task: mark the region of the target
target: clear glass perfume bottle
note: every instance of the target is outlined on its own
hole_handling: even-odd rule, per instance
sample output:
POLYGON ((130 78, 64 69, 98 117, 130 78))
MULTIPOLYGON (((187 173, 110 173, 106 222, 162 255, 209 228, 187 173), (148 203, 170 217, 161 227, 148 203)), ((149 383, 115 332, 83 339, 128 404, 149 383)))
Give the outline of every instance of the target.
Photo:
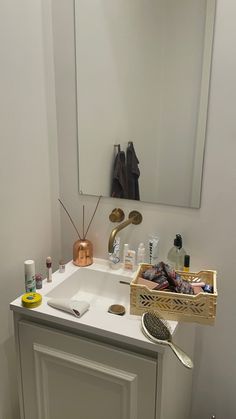
POLYGON ((184 258, 186 254, 186 252, 182 246, 182 238, 180 234, 176 234, 176 236, 174 240, 174 246, 172 247, 168 253, 167 257, 167 261, 170 267, 175 270, 181 270, 182 272, 184 265, 184 258))

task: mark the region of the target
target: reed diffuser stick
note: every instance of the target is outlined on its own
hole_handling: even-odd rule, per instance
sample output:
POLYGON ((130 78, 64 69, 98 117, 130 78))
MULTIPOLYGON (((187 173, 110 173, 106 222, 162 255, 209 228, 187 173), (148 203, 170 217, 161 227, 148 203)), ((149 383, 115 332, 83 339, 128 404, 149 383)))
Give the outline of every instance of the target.
POLYGON ((95 209, 89 224, 86 231, 85 235, 85 239, 86 237, 88 232, 91 224, 95 215, 100 201, 102 197, 103 196, 99 196, 95 209))
POLYGON ((85 219, 84 214, 85 210, 84 212, 85 208, 85 207, 83 204, 83 241, 85 239, 84 230, 84 223, 85 219))
POLYGON ((58 199, 58 200, 67 214, 71 222, 77 233, 80 240, 82 240, 78 230, 75 225, 69 213, 64 205, 60 199, 58 199))

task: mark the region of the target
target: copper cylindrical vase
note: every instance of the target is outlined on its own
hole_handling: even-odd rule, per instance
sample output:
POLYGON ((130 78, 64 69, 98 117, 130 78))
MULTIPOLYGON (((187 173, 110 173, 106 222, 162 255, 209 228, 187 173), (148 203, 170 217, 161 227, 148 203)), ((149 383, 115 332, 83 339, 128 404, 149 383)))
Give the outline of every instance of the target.
POLYGON ((73 248, 73 263, 77 266, 83 267, 91 265, 93 262, 93 246, 92 244, 89 240, 86 239, 82 240, 78 240, 74 243, 73 248))

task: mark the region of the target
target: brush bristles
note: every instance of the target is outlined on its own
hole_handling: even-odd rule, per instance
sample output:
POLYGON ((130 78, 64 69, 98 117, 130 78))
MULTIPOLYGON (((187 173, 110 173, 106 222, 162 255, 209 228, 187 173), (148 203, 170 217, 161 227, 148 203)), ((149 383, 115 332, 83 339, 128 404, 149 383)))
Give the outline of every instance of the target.
POLYGON ((145 328, 146 328, 150 335, 157 339, 162 340, 169 340, 171 336, 170 332, 168 328, 164 322, 154 313, 150 312, 148 312, 143 315, 143 320, 145 328))

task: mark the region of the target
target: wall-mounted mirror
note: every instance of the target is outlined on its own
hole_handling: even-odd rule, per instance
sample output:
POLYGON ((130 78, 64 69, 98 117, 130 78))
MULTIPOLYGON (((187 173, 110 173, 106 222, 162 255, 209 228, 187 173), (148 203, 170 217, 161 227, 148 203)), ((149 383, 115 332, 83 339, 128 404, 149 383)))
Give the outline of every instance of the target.
POLYGON ((125 152, 129 141, 133 142, 134 148, 139 161, 140 174, 138 181, 141 201, 197 208, 200 206, 201 186, 206 126, 215 8, 215 0, 75 0, 76 67, 77 81, 79 171, 79 189, 82 194, 110 196, 114 163, 119 143, 121 151, 125 152))

